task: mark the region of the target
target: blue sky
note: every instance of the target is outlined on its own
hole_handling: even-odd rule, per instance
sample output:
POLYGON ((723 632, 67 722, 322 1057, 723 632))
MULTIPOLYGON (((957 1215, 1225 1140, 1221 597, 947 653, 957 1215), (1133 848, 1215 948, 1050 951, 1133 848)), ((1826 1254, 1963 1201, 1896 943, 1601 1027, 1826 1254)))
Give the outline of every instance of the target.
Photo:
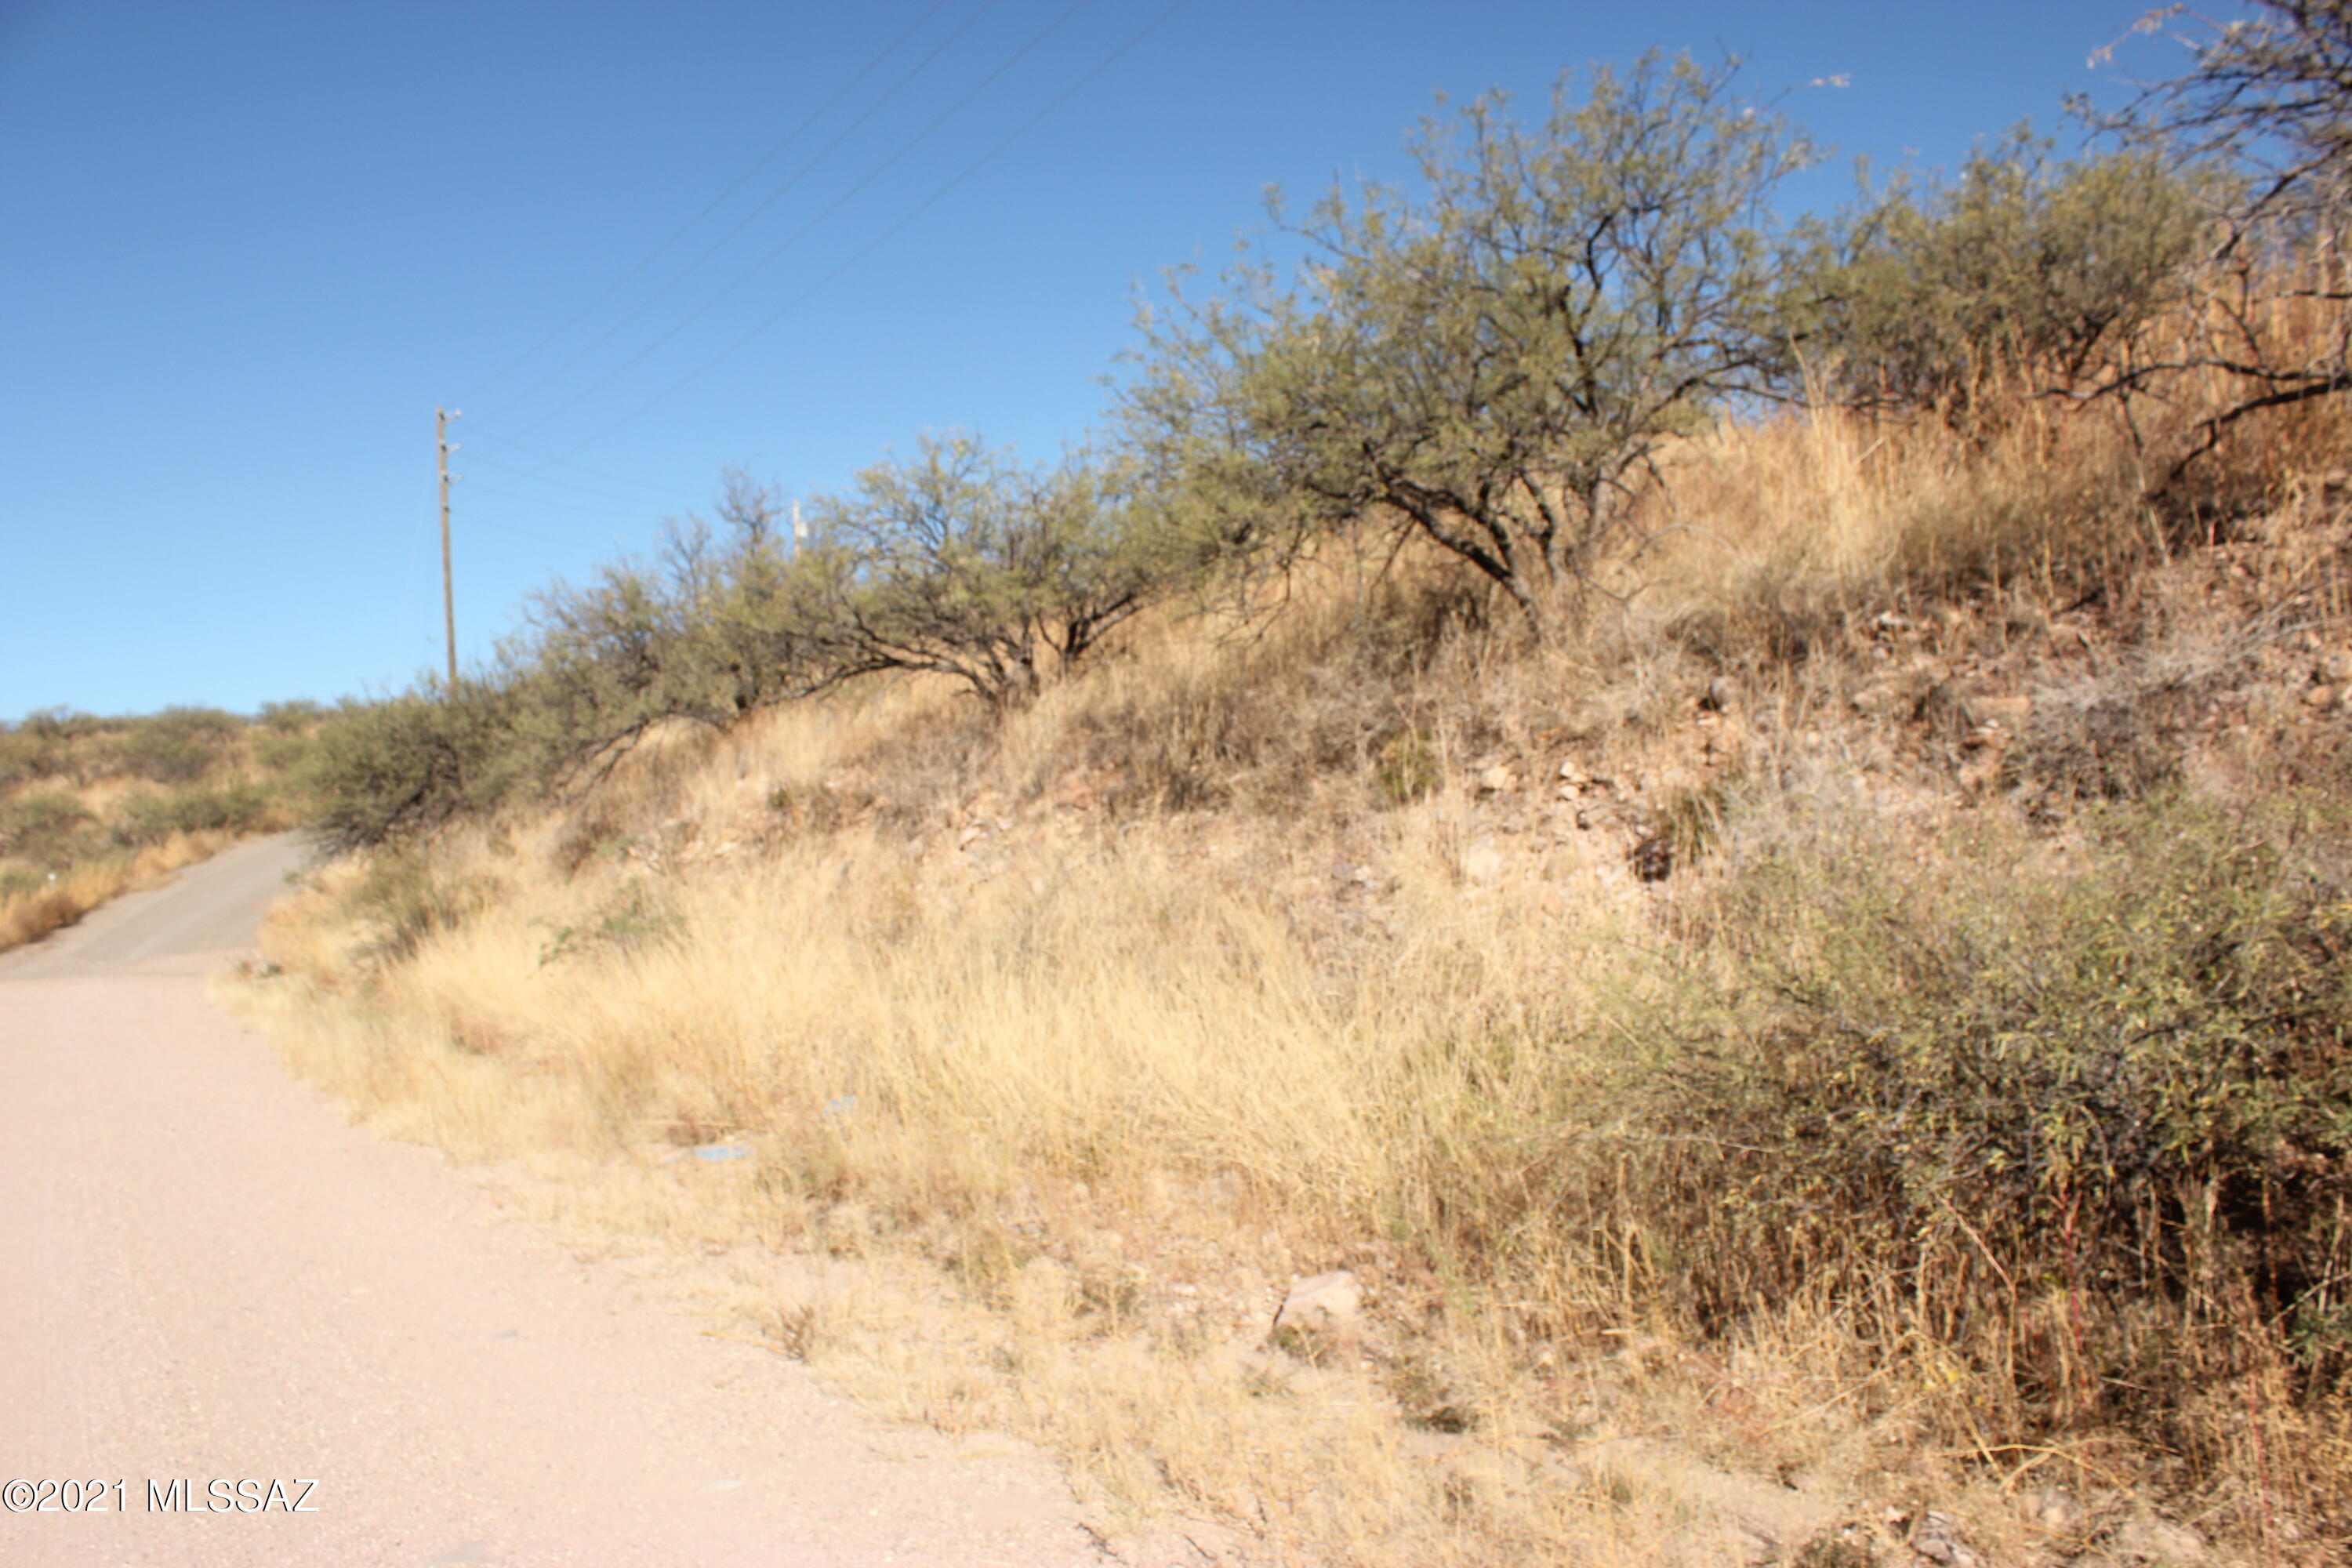
MULTIPOLYGON (((959 426, 1046 456, 1096 421, 1138 297, 1171 263, 1223 261, 1272 182, 1303 195, 1341 178, 1401 174, 1402 135, 1433 99, 1504 86, 1534 111, 1562 67, 1660 47, 1747 55, 1746 81, 1847 155, 1945 164, 2023 115, 2055 129, 2062 94, 2114 79, 2085 62, 2145 9, 2139 0, 1914 5, 1189 0, 1161 20, 1170 0, 912 0, 906 4, 280 4, 0 1, 0 719, 55 704, 103 712, 383 691, 438 663, 441 635, 431 426, 436 404, 462 409, 454 505, 461 654, 483 658, 536 586, 654 543, 662 516, 704 507, 729 462, 802 495, 830 489, 926 428, 959 426)), ((1843 168, 1814 175, 1800 197, 1828 205, 1851 188, 1843 168)), ((2172 63, 2147 43, 2125 58, 2159 74, 2172 63)))

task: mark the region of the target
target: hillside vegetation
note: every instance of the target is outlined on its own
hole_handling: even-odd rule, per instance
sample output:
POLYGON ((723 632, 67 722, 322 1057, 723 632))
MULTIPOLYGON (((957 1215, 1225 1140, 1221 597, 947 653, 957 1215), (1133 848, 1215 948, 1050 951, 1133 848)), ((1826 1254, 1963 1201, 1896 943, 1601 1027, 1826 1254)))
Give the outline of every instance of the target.
POLYGON ((309 807, 295 781, 320 712, 310 704, 273 704, 254 721, 213 709, 178 708, 146 716, 103 718, 66 710, 38 711, 14 724, 0 724, 0 951, 38 939, 144 879, 205 858, 239 837, 296 826, 309 807))
POLYGON ((2125 118, 2111 150, 2064 161, 2021 137, 1822 221, 1778 226, 1769 198, 1804 142, 1686 61, 1570 79, 1540 128, 1486 100, 1423 134, 1416 187, 1336 194, 1286 229, 1300 268, 1264 255, 1148 321, 1114 428, 1093 450, 1041 467, 944 435, 814 504, 807 549, 778 535, 776 497, 741 478, 656 561, 550 591, 498 668, 337 718, 319 737, 324 826, 352 851, 272 920, 273 975, 236 988, 298 1065, 388 1130, 537 1173, 539 1202, 584 1244, 676 1248, 728 1324, 917 1419, 1019 1430, 1067 1454, 1128 1562, 2341 1563, 2352 1531, 2352 519, 2337 107, 2303 120, 2295 82, 2352 57, 2332 10, 2275 5, 2125 118), (2265 179, 2256 156, 2302 145, 2294 179, 2265 179))

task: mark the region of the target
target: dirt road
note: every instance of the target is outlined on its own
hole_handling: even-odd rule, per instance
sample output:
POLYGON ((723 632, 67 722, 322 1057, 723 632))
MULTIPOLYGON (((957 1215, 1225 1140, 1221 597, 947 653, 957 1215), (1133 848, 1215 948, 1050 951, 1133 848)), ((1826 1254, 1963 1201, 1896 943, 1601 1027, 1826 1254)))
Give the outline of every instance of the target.
POLYGON ((42 946, 0 959, 0 1564, 1000 1564, 1021 1568, 1098 1562, 1052 1468, 1001 1438, 960 1443, 870 1422, 777 1355, 709 1336, 612 1273, 583 1267, 531 1227, 500 1218, 482 1189, 433 1154, 352 1130, 323 1098, 289 1079, 266 1045, 207 1004, 201 975, 242 945, 300 851, 269 840, 238 847, 158 890, 120 901, 42 946))

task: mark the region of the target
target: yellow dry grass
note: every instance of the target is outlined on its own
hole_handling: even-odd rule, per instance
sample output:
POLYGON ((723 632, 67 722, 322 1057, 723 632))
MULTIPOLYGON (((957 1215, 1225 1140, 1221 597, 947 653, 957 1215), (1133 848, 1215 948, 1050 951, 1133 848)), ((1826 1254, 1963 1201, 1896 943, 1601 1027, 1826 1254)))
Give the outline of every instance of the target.
POLYGON ((2008 1458, 1969 1439, 1979 1370, 1860 1343, 1827 1301, 1701 1349, 1643 1316, 1660 1238, 1528 1222, 1517 1136, 1566 1114, 1605 1139, 1610 1108, 1574 1100, 1647 1060, 1657 1043, 1610 1035, 1631 1001, 1671 984, 1676 922, 1704 894, 1645 889, 1626 866, 1629 843, 1741 780, 1841 802, 1927 846, 1970 797, 1887 761, 1886 742, 1844 699, 1880 668, 1864 617, 1896 604, 1944 603, 1952 641, 2010 637, 2013 606, 2087 573, 2117 584, 2170 547, 2124 482, 2132 457, 2111 424, 2026 419, 1986 450, 1932 425, 1896 429, 1825 416, 1717 432, 1669 464, 1631 606, 1549 647, 1443 629, 1437 574, 1410 558, 1382 580, 1339 563, 1270 628, 1169 616, 1138 629, 1125 658, 983 734, 970 707, 919 685, 772 714, 725 735, 650 746, 596 798, 329 869, 273 917, 266 945, 285 975, 235 988, 295 1064, 387 1131, 534 1172, 542 1210, 575 1234, 696 1258, 707 1306, 891 1410, 949 1426, 1001 1425, 1052 1442, 1125 1530, 1166 1514, 1213 1523, 1233 1561, 1448 1563, 1740 1562, 1768 1538, 1785 1557, 1890 1504, 1955 1506, 1990 1559, 2063 1545, 2010 1495, 2042 1479, 2070 1487, 2109 1523, 2134 1507, 2128 1460, 2095 1443, 2008 1458), (1329 1339, 1270 1348, 1265 1331, 1290 1279, 1345 1267, 1369 1289, 1368 1319, 1329 1339), (1727 667, 1748 686, 1737 712, 1694 700, 1727 667), (1414 1237, 1479 1237, 1433 1256, 1414 1237))
POLYGON ((289 796, 289 761, 307 734, 246 725, 226 715, 215 715, 229 732, 214 734, 209 754, 173 757, 168 771, 121 752, 125 736, 170 720, 166 716, 94 720, 86 715, 47 716, 52 731, 45 735, 31 720, 16 733, 0 726, 0 739, 15 743, 15 756, 0 756, 0 951, 38 940, 121 893, 214 853, 248 834, 280 831, 296 825, 299 814, 289 796), (211 803, 215 809, 192 818, 172 814, 192 803, 211 803))
POLYGON ((0 898, 0 952, 37 940, 78 921, 92 910, 123 893, 217 852, 234 840, 234 836, 221 833, 180 834, 142 848, 131 856, 79 867, 30 891, 0 898))

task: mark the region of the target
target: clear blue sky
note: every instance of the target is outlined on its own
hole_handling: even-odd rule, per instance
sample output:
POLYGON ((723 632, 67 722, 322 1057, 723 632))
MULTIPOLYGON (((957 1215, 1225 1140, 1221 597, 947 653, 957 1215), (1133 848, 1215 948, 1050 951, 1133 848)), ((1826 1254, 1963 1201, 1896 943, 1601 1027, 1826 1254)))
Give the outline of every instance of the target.
MULTIPOLYGON (((1561 67, 1665 47, 1747 54, 1748 81, 1844 153, 1944 164, 2023 115, 2055 128, 2062 93, 2099 82, 2085 57, 2128 28, 2142 0, 1917 5, 1192 0, 1077 86, 1167 8, 1167 0, 921 0, 890 4, 0 2, 0 719, 53 704, 110 712, 384 690, 438 663, 441 632, 431 432, 436 404, 459 407, 456 523, 460 648, 471 661, 509 630, 530 589, 654 542, 661 516, 704 506, 728 462, 801 494, 829 489, 924 429, 961 425, 1044 457, 1095 421, 1137 297, 1171 263, 1223 260, 1270 182, 1305 195, 1340 176, 1399 174, 1402 136, 1433 97, 1506 86, 1534 110, 1561 67), (766 165, 752 165, 814 113, 814 123, 766 165)), ((1848 192, 1843 173, 1818 175, 1807 196, 1830 205, 1848 192)))

